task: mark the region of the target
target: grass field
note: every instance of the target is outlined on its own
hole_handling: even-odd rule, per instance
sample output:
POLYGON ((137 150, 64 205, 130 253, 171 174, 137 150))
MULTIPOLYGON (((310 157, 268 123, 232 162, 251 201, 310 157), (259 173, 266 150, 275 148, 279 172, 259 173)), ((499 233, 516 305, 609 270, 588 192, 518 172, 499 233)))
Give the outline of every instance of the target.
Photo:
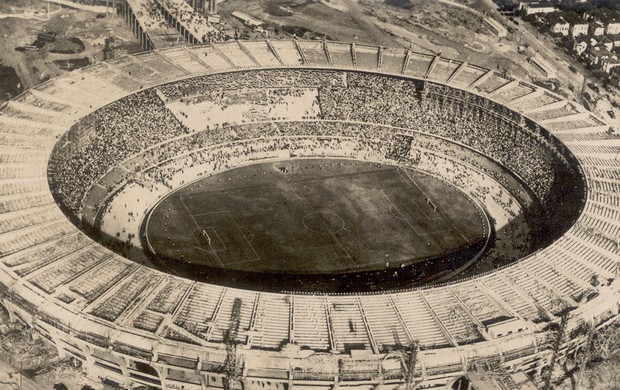
POLYGON ((350 272, 400 267, 461 250, 481 241, 483 234, 483 213, 464 194, 441 181, 418 172, 390 166, 346 160, 301 159, 274 163, 263 163, 236 169, 203 179, 173 193, 162 201, 151 214, 146 231, 151 247, 160 257, 194 264, 240 271, 297 273, 301 274, 350 272))

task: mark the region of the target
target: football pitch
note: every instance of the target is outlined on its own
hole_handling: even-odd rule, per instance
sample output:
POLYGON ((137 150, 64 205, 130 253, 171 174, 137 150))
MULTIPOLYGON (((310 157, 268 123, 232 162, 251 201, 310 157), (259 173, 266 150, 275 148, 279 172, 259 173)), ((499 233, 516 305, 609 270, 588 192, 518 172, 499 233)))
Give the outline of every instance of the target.
POLYGON ((483 211, 460 191, 442 181, 417 171, 373 163, 334 159, 295 159, 279 162, 261 163, 238 168, 199 180, 172 193, 157 205, 148 218, 146 233, 150 247, 158 257, 200 266, 265 273, 326 274, 379 270, 404 266, 462 251, 480 243, 486 233, 483 211))

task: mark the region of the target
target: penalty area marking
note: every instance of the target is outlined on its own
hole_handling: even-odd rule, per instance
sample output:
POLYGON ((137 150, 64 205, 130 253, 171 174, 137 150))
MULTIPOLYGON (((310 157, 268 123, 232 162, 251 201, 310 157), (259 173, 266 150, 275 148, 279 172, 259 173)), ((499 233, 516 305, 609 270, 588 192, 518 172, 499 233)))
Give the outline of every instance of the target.
MULTIPOLYGON (((452 228, 456 233, 462 237, 465 242, 469 244, 471 241, 461 231, 458 227, 455 226, 451 219, 446 216, 441 209, 437 208, 436 212, 440 214, 443 218, 452 228)), ((427 200, 432 200, 417 184, 409 174, 400 167, 398 167, 397 170, 400 175, 404 174, 407 179, 424 195, 427 200)), ((460 190, 460 188, 459 191, 464 192, 460 190)))

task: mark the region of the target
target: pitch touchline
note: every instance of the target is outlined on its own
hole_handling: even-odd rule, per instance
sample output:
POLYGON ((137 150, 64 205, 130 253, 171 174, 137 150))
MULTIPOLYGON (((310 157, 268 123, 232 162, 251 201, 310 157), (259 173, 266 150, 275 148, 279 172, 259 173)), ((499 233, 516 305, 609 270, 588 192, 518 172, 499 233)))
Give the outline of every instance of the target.
MULTIPOLYGON (((469 244, 470 240, 452 223, 451 219, 446 216, 442 211, 441 209, 438 209, 438 212, 442 215, 444 220, 447 221, 450 226, 463 238, 465 242, 469 244)), ((404 172, 405 176, 409 179, 408 181, 412 183, 427 199, 430 199, 427 195, 417 184, 407 173, 408 172, 404 172)), ((397 169, 399 173, 400 174, 402 170, 399 166, 397 169)))
MULTIPOLYGON (((197 222, 192 215, 184 201, 182 196, 180 195, 179 194, 179 199, 183 205, 186 211, 194 223, 196 225, 197 229, 201 229, 200 225, 197 222)), ((226 268, 225 267, 224 265, 215 251, 212 251, 212 252, 216 257, 222 268, 226 268)))

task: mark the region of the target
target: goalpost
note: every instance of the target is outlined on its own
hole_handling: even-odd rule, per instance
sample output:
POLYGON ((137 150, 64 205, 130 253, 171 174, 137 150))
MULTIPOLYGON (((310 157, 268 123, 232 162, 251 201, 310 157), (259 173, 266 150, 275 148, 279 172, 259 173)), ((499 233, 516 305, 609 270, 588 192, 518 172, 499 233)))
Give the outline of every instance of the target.
POLYGON ((426 202, 428 206, 429 205, 432 208, 434 212, 437 212, 437 206, 432 202, 430 198, 426 198, 426 202))
POLYGON ((207 242, 208 246, 211 247, 211 239, 209 235, 205 229, 201 229, 201 232, 203 237, 207 242))

